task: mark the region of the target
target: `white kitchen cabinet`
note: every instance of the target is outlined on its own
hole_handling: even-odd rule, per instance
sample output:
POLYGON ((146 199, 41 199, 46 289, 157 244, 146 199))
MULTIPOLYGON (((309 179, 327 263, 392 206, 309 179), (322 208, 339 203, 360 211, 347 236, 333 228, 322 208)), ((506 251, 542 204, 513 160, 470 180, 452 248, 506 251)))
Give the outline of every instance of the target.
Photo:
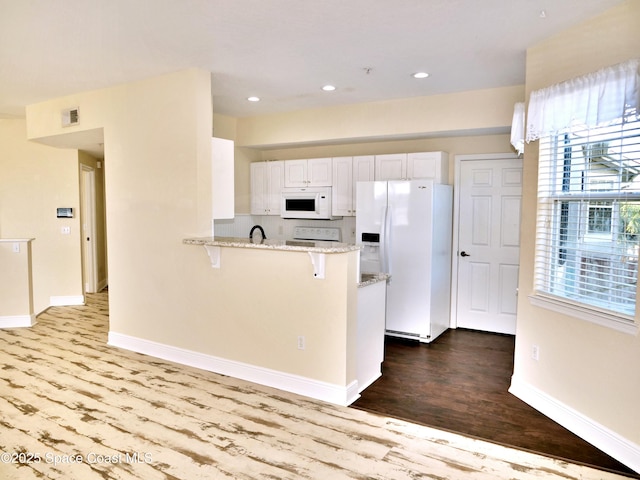
POLYGON ((448 160, 448 153, 444 152, 422 152, 418 153, 409 153, 407 156, 407 178, 412 179, 433 179, 435 183, 448 184, 449 173, 448 160))
POLYGON ((316 158, 314 159, 288 160, 284 161, 285 178, 284 183, 284 187, 304 187, 327 186, 331 186, 332 180, 332 158, 316 158))
POLYGON ((225 219, 234 218, 235 213, 234 172, 234 142, 231 140, 213 137, 212 140, 212 219, 225 219))
POLYGON ((445 152, 418 152, 420 153, 398 154, 376 155, 375 160, 375 174, 376 180, 401 180, 424 179, 432 179, 437 183, 448 184, 448 154, 445 152))
POLYGON ((337 216, 354 216, 356 213, 355 209, 356 201, 356 186, 358 181, 373 181, 374 177, 375 161, 374 156, 358 156, 354 157, 333 157, 332 207, 332 215, 337 216))
POLYGON ((332 190, 332 216, 348 216, 352 215, 353 205, 352 196, 353 198, 353 168, 352 157, 334 157, 332 168, 333 173, 332 190))
POLYGON ((281 206, 280 202, 281 198, 281 191, 284 185, 284 161, 270 161, 266 162, 255 162, 250 164, 251 188, 251 215, 280 215, 281 206))
POLYGON ((404 154, 395 154, 375 155, 375 180, 379 180, 383 181, 390 180, 401 180, 407 178, 407 154, 403 153, 404 154))
POLYGON ((307 186, 307 159, 302 160, 288 160, 284 162, 285 179, 284 183, 285 187, 303 187, 307 186))
POLYGON ((382 364, 384 356, 385 321, 386 299, 386 281, 382 281, 358 288, 358 294, 357 303, 358 307, 357 322, 357 370, 358 390, 359 394, 382 375, 382 364))

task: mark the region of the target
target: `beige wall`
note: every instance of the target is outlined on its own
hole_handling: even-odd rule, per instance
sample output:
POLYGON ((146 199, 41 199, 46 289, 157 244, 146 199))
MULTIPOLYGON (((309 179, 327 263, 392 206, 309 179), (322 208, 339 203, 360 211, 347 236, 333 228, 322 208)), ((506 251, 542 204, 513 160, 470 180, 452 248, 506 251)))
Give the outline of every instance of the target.
POLYGON ((197 70, 190 70, 150 80, 48 101, 27 107, 28 133, 30 138, 46 138, 68 132, 58 123, 59 111, 69 105, 80 106, 81 122, 74 130, 104 129, 105 157, 104 165, 107 226, 111 330, 170 343, 175 329, 181 328, 177 319, 188 317, 192 307, 185 303, 185 290, 189 290, 189 274, 184 272, 180 255, 181 241, 185 236, 207 233, 210 229, 211 207, 209 202, 198 200, 210 198, 206 182, 199 182, 199 169, 210 172, 211 141, 210 74, 197 70))
POLYGON ((393 138, 412 138, 429 135, 435 137, 474 131, 488 133, 510 126, 514 103, 523 100, 522 85, 449 94, 410 98, 380 102, 333 107, 238 119, 236 143, 241 146, 263 148, 308 144, 347 143, 358 141, 372 141, 393 138))
MULTIPOLYGON (((525 146, 524 163, 525 167, 523 209, 520 287, 518 310, 515 368, 515 379, 540 391, 631 442, 640 445, 640 416, 637 409, 640 404, 640 337, 617 332, 588 322, 532 306, 527 296, 533 292, 537 162, 537 142, 525 146), (531 359, 532 344, 539 345, 540 359, 537 363, 531 359)), ((529 49, 527 55, 527 95, 533 90, 638 56, 640 51, 640 30, 637 23, 640 18, 640 2, 630 0, 592 20, 562 33, 529 49)))
POLYGON ((38 313, 49 307, 51 297, 65 297, 75 298, 83 296, 80 252, 79 189, 78 155, 76 150, 63 150, 27 141, 25 120, 0 120, 0 223, 0 234, 4 238, 35 238, 32 248, 33 288, 34 312, 38 313), (73 207, 75 214, 71 219, 56 219, 56 207, 73 207), (70 226, 71 235, 61 235, 61 226, 70 226))
MULTIPOLYGON (((111 333, 310 378, 320 381, 344 386, 356 379, 354 355, 356 307, 356 254, 330 255, 327 259, 327 281, 314 280, 309 254, 224 249, 221 270, 212 269, 204 248, 181 244, 185 237, 209 235, 211 214, 210 170, 212 120, 210 93, 210 73, 197 70, 189 70, 140 82, 49 101, 29 106, 27 112, 29 138, 56 143, 56 136, 70 134, 58 124, 59 111, 69 105, 78 105, 82 113, 81 124, 73 128, 77 131, 103 129, 105 148, 105 195, 106 199, 111 333), (307 347, 303 353, 297 347, 297 335, 307 336, 307 347)), ((236 151, 238 170, 248 178, 248 162, 258 158, 255 151, 240 147, 236 151)), ((234 120, 218 116, 212 132, 223 137, 233 136, 234 120)))
POLYGON ((248 148, 239 147, 235 147, 234 169, 235 211, 236 214, 249 214, 251 209, 250 188, 250 163, 254 161, 259 161, 261 153, 257 150, 248 148))
POLYGON ((230 137, 235 133, 236 149, 236 213, 245 214, 250 212, 250 188, 249 163, 255 161, 363 155, 428 151, 447 151, 450 155, 450 182, 454 177, 453 169, 455 154, 512 153, 508 132, 511 124, 514 103, 524 101, 524 86, 508 87, 425 97, 420 97, 364 104, 325 108, 281 114, 236 119, 234 123, 227 117, 214 115, 214 130, 230 137))
POLYGON ((198 351, 207 352, 221 357, 341 386, 345 386, 356 379, 355 338, 357 299, 356 267, 357 259, 356 252, 326 255, 325 280, 313 278, 313 269, 309 254, 305 252, 286 252, 231 248, 223 248, 221 254, 221 268, 212 269, 204 247, 188 245, 182 247, 182 253, 193 277, 192 290, 188 293, 190 302, 201 305, 187 328, 184 321, 179 324, 173 333, 178 343, 190 343, 198 351), (300 334, 306 338, 306 350, 297 349, 297 338, 300 334))

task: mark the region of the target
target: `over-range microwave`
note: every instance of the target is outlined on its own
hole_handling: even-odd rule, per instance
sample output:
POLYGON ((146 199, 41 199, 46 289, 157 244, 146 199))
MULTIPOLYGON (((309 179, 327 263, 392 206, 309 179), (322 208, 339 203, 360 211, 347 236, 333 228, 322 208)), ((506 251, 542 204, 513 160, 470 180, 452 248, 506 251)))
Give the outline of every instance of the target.
POLYGON ((303 187, 299 188, 283 188, 281 194, 281 218, 306 219, 333 219, 332 215, 331 196, 331 187, 303 187))

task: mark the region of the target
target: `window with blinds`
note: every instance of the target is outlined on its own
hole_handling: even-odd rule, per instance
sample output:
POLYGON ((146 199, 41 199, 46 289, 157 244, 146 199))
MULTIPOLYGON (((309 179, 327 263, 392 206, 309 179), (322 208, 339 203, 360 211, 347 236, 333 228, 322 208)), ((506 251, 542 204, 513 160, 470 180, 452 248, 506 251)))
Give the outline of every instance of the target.
POLYGON ((573 303, 606 312, 612 312, 631 321, 635 315, 638 269, 638 246, 640 242, 640 122, 636 110, 627 110, 624 117, 610 125, 591 128, 572 127, 557 135, 540 139, 536 257, 536 291, 573 303))

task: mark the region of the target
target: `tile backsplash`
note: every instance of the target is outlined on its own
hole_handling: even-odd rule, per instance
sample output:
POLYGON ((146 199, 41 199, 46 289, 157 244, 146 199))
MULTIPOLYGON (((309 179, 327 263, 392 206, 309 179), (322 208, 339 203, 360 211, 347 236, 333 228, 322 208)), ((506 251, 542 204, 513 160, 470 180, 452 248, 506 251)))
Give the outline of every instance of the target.
POLYGON ((267 238, 285 240, 293 238, 293 230, 295 226, 337 227, 341 229, 341 242, 355 244, 355 217, 344 217, 340 220, 320 220, 286 219, 276 216, 266 216, 242 214, 237 214, 234 219, 215 220, 214 225, 214 235, 222 237, 233 237, 248 238, 252 226, 257 225, 261 225, 265 231, 267 238))

